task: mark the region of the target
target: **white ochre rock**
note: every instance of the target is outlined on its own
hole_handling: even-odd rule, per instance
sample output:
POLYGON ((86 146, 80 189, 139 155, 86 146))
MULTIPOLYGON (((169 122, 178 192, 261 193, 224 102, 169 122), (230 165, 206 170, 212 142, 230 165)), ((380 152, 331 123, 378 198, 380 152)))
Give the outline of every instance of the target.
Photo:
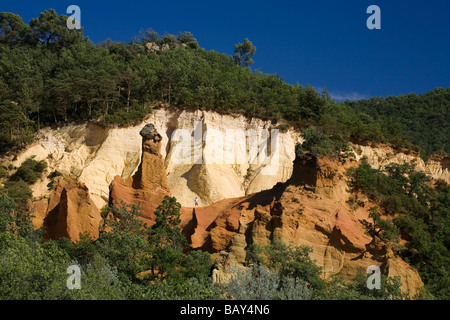
MULTIPOLYGON (((140 162, 142 143, 142 138, 138 133, 147 124, 151 122, 162 137, 161 153, 164 158, 168 181, 171 192, 183 206, 190 207, 194 206, 194 198, 198 196, 200 206, 207 206, 224 199, 238 197, 269 189, 279 182, 284 182, 291 177, 295 155, 295 145, 302 140, 298 131, 290 130, 273 134, 276 124, 258 119, 249 119, 242 115, 222 115, 213 111, 191 110, 172 108, 160 108, 155 110, 141 124, 126 128, 103 128, 94 124, 70 125, 57 129, 44 129, 39 132, 38 139, 13 161, 13 165, 18 166, 29 157, 34 156, 36 160, 46 160, 48 164, 47 176, 55 172, 59 175, 71 175, 85 183, 96 206, 100 209, 108 203, 109 187, 115 176, 121 176, 125 181, 135 173, 140 162)), ((448 167, 444 169, 437 161, 426 164, 418 157, 401 153, 394 154, 391 148, 375 148, 364 146, 353 146, 361 153, 355 152, 358 158, 366 155, 372 165, 378 166, 392 162, 402 162, 416 159, 419 169, 423 170, 435 177, 449 181, 448 167)), ((33 194, 35 198, 47 197, 50 193, 49 187, 50 179, 44 178, 33 186, 33 194)))

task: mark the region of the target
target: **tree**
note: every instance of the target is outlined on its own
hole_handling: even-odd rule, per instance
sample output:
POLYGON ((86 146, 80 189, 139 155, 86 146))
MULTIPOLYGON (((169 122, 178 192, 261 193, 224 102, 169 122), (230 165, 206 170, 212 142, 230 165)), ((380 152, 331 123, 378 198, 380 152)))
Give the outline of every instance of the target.
POLYGON ((116 267, 119 273, 129 279, 133 279, 137 274, 146 270, 148 258, 150 253, 148 243, 145 236, 145 228, 142 220, 137 218, 141 216, 140 207, 134 204, 129 205, 122 201, 111 206, 102 212, 103 220, 97 245, 99 252, 108 259, 111 266, 116 267))
POLYGON ((181 205, 177 202, 176 198, 172 197, 166 196, 159 207, 158 206, 155 212, 156 219, 156 223, 150 228, 149 233, 151 241, 155 243, 159 246, 172 246, 180 249, 185 245, 186 241, 184 237, 181 233, 180 224, 181 223, 180 214, 181 205))
POLYGON ((191 32, 182 32, 184 33, 180 33, 177 37, 177 39, 179 43, 187 45, 187 47, 192 48, 190 49, 195 49, 199 48, 199 45, 196 38, 195 38, 191 32))
POLYGON ((169 46, 170 49, 174 49, 178 47, 179 45, 178 41, 176 36, 171 34, 166 34, 162 37, 161 42, 162 46, 166 45, 169 46))
POLYGON ((369 217, 373 219, 374 222, 369 229, 369 233, 372 237, 376 236, 383 241, 387 242, 398 241, 399 233, 398 229, 391 221, 387 220, 381 218, 381 214, 378 211, 378 207, 371 207, 370 210, 369 217))
POLYGON ((234 49, 235 54, 233 58, 236 64, 243 67, 247 67, 252 64, 254 63, 254 62, 251 57, 255 55, 256 49, 256 48, 252 43, 251 41, 246 38, 245 38, 243 43, 236 44, 235 47, 235 51, 234 49))
POLYGON ((367 285, 367 275, 363 271, 359 271, 350 287, 357 291, 361 295, 361 299, 368 299, 391 300, 402 300, 409 297, 407 294, 403 294, 401 290, 401 280, 399 276, 391 277, 381 274, 381 289, 374 290, 370 290, 367 285))
POLYGON ((40 178, 42 174, 47 167, 46 160, 36 161, 32 156, 24 161, 14 174, 10 176, 10 181, 18 181, 22 180, 31 185, 35 184, 40 178))
POLYGON ((194 277, 199 278, 207 277, 210 275, 212 264, 213 266, 213 261, 210 253, 199 250, 195 250, 188 253, 185 257, 185 269, 186 269, 185 273, 188 278, 194 277))
POLYGON ((1 191, 5 193, 11 198, 15 200, 16 208, 17 212, 27 212, 27 201, 32 198, 32 192, 28 184, 22 180, 18 181, 6 181, 4 184, 4 190, 1 191))
POLYGON ((342 137, 338 135, 328 136, 320 131, 314 128, 308 128, 303 131, 303 138, 306 140, 301 144, 296 145, 296 152, 299 157, 304 153, 307 152, 315 156, 327 156, 339 158, 342 161, 350 157, 356 157, 351 150, 350 145, 342 137))
POLYGON ((143 30, 141 31, 139 35, 140 40, 144 45, 147 43, 152 42, 158 45, 160 44, 160 36, 157 32, 150 28, 151 29, 143 30))
POLYGON ((114 105, 117 101, 120 94, 119 93, 120 86, 117 86, 117 81, 113 75, 109 71, 111 70, 100 70, 95 80, 97 85, 97 96, 98 98, 94 100, 97 101, 101 104, 103 111, 103 116, 107 116, 110 112, 114 105))
POLYGON ((311 259, 309 255, 312 251, 312 248, 304 246, 295 247, 287 245, 278 240, 276 240, 269 246, 265 248, 265 254, 267 257, 267 265, 279 272, 281 277, 284 278, 290 277, 295 281, 305 282, 312 288, 316 290, 322 290, 324 286, 324 282, 320 277, 322 269, 315 264, 311 259))
POLYGON ((0 150, 4 150, 8 148, 21 147, 25 144, 31 141, 33 137, 32 122, 23 112, 23 110, 16 104, 9 101, 0 102, 0 125, 2 129, 0 132, 0 150))
POLYGON ((83 34, 82 29, 77 29, 69 30, 67 27, 67 21, 68 17, 64 15, 59 16, 54 9, 50 9, 41 13, 38 18, 33 19, 30 21, 30 25, 40 42, 45 45, 60 48, 69 46, 80 42, 83 38, 83 34))
POLYGON ((2 194, 0 194, 0 232, 10 231, 14 229, 14 213, 16 208, 14 200, 6 195, 2 194))
POLYGON ((175 273, 175 267, 182 261, 183 255, 183 250, 186 240, 182 234, 179 226, 181 222, 180 215, 180 210, 181 206, 174 197, 166 196, 155 212, 156 222, 148 231, 148 238, 153 248, 151 261, 152 273, 155 274, 157 268, 160 275, 171 274, 175 273))
POLYGON ((270 245, 263 248, 256 245, 249 247, 247 253, 247 266, 258 265, 263 265, 272 272, 276 272, 278 276, 279 290, 280 288, 279 297, 297 297, 294 299, 310 299, 312 293, 319 294, 324 288, 325 282, 321 278, 322 269, 316 265, 314 261, 309 256, 313 248, 302 246, 287 245, 279 240, 275 240, 270 245), (293 292, 297 290, 298 296, 293 292))
POLYGON ((121 81, 122 87, 126 94, 126 112, 129 112, 132 100, 132 94, 139 86, 141 82, 141 80, 137 73, 128 69, 124 69, 126 70, 120 70, 119 73, 119 80, 121 81))
POLYGON ((327 102, 327 96, 321 96, 313 87, 308 85, 304 90, 299 96, 299 113, 300 119, 310 120, 317 121, 320 117, 322 113, 323 109, 327 102))
POLYGON ((12 13, 6 12, 0 12, 0 44, 5 44, 11 47, 18 46, 26 44, 31 44, 33 35, 32 30, 29 26, 25 24, 20 16, 12 13))

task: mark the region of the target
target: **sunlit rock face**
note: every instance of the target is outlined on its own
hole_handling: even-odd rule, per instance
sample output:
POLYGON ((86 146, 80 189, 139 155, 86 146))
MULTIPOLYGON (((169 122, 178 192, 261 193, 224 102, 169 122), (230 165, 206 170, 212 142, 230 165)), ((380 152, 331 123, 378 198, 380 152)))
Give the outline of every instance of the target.
POLYGON ((426 163, 414 152, 380 144, 352 145, 356 159, 341 163, 327 157, 295 156, 295 145, 301 141, 299 132, 292 129, 282 133, 276 130, 278 124, 258 119, 249 119, 241 115, 223 115, 209 111, 169 108, 156 109, 142 124, 126 128, 104 128, 94 124, 74 125, 54 130, 46 129, 41 131, 36 142, 19 155, 12 163, 17 167, 30 156, 47 161, 49 167, 42 180, 33 185, 35 201, 31 206, 36 217, 33 221, 36 228, 44 227, 48 239, 68 237, 75 241, 81 232, 89 232, 93 238, 97 238, 101 207, 121 200, 141 205, 142 218, 149 224, 155 223, 154 211, 165 196, 174 196, 181 204, 182 231, 189 243, 187 250, 200 249, 212 253, 216 261, 213 276, 216 281, 227 281, 230 275, 230 267, 244 263, 247 247, 251 244, 266 245, 276 239, 295 246, 304 245, 314 248, 311 256, 322 269, 324 279, 339 274, 350 280, 361 270, 371 265, 378 265, 384 274, 401 277, 403 291, 415 295, 423 285, 417 272, 397 256, 387 244, 367 236, 362 222, 369 219, 369 208, 376 205, 363 197, 357 210, 346 204, 349 196, 345 172, 351 166, 356 166, 363 157, 376 169, 392 162, 398 163, 411 162, 435 179, 450 181, 448 156, 433 155, 426 163), (195 196, 200 199, 200 206, 193 209, 195 196))
MULTIPOLYGON (((141 130, 148 124, 152 124, 161 137, 161 153, 166 171, 168 184, 172 194, 184 206, 192 206, 194 197, 199 197, 200 208, 224 199, 243 196, 271 188, 279 182, 284 182, 291 177, 295 155, 295 145, 302 141, 299 132, 292 129, 274 134, 277 124, 254 118, 249 119, 242 115, 223 115, 215 112, 190 109, 162 108, 156 110, 141 124, 126 128, 104 128, 94 124, 72 125, 53 130, 49 129, 41 130, 35 143, 18 155, 12 164, 18 166, 30 156, 36 156, 36 160, 46 160, 49 166, 46 175, 71 176, 85 183, 92 199, 99 209, 109 202, 109 186, 116 176, 120 176, 125 182, 133 176, 141 163, 142 143, 141 130)), ((434 178, 450 181, 448 158, 433 156, 425 163, 417 154, 404 150, 397 150, 385 145, 356 145, 352 146, 358 160, 365 156, 371 165, 378 167, 393 162, 415 161, 417 168, 424 171, 434 178)), ((51 190, 48 186, 52 178, 46 178, 33 185, 34 197, 49 197, 51 190)))

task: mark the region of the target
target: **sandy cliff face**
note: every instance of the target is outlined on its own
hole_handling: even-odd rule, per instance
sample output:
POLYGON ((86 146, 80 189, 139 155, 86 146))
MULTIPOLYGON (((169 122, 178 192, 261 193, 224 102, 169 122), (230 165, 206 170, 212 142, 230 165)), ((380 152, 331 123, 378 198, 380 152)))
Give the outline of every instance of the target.
MULTIPOLYGON (((393 253, 389 246, 378 239, 369 237, 363 224, 365 220, 372 222, 369 216, 369 208, 374 205, 366 202, 355 211, 342 200, 347 198, 346 190, 339 187, 345 183, 344 171, 351 163, 343 165, 326 158, 295 159, 292 178, 270 190, 258 193, 249 197, 241 198, 232 207, 225 210, 223 214, 219 214, 217 220, 209 225, 210 238, 201 235, 208 240, 206 248, 218 255, 213 275, 214 281, 228 281, 231 267, 237 264, 242 265, 245 261, 247 247, 253 243, 264 247, 274 240, 279 240, 287 244, 308 246, 313 249, 311 257, 323 270, 323 277, 328 278, 338 274, 351 281, 359 271, 365 272, 369 266, 375 265, 380 267, 381 271, 388 276, 399 276, 402 283, 402 290, 413 296, 419 293, 423 283, 415 270, 393 253), (226 225, 232 226, 236 230, 227 246, 216 239, 229 239, 223 236, 215 238, 216 228, 226 225), (228 214, 234 210, 239 210, 240 214, 228 214), (228 224, 223 222, 225 215, 227 218, 228 224)), ((221 227, 227 231, 232 228, 221 227)), ((201 225, 197 228, 203 229, 201 225)))
POLYGON ((13 163, 18 166, 29 157, 35 155, 37 160, 46 160, 49 166, 45 178, 33 185, 34 197, 44 199, 33 203, 35 226, 45 228, 48 238, 68 237, 77 241, 80 232, 87 231, 96 239, 100 220, 99 209, 115 200, 141 204, 143 217, 150 225, 154 220, 154 211, 166 194, 174 196, 183 206, 181 214, 183 233, 189 241, 190 249, 201 249, 212 253, 217 260, 213 276, 216 281, 227 281, 231 265, 245 262, 246 248, 253 243, 264 246, 276 239, 295 245, 306 245, 313 248, 312 258, 322 267, 325 278, 338 274, 350 279, 370 265, 378 265, 385 274, 401 276, 403 290, 415 296, 423 285, 416 271, 395 255, 385 243, 367 236, 362 222, 369 219, 368 209, 374 204, 363 201, 355 211, 346 202, 349 197, 345 171, 364 156, 374 168, 392 163, 415 162, 418 168, 436 179, 450 180, 448 156, 434 155, 425 163, 414 153, 384 145, 353 145, 357 159, 343 164, 327 158, 295 157, 295 144, 300 141, 299 133, 292 130, 279 134, 277 148, 271 146, 264 131, 275 127, 271 122, 197 110, 157 109, 145 121, 136 127, 107 129, 91 124, 68 126, 57 130, 43 129, 37 142, 16 157, 13 163), (277 156, 277 161, 267 165, 259 155, 267 153, 265 148, 270 149, 270 160, 277 156), (192 208, 194 197, 199 197, 201 207, 192 208), (232 139, 222 139, 229 131, 234 132, 232 139), (234 162, 226 163, 227 156, 233 158, 234 162), (196 164, 200 154, 202 161, 196 164))
POLYGON ((110 186, 110 205, 120 205, 121 200, 131 205, 132 203, 140 206, 142 217, 148 225, 152 225, 156 218, 154 214, 155 210, 163 200, 165 196, 170 196, 170 192, 165 171, 163 158, 160 153, 162 136, 155 130, 153 124, 147 124, 140 132, 142 139, 142 160, 135 175, 126 182, 120 176, 116 176, 110 186))
POLYGON ((69 238, 73 241, 79 240, 80 234, 87 232, 93 239, 97 239, 99 234, 99 224, 102 219, 99 210, 91 199, 86 185, 71 178, 67 177, 59 181, 48 199, 41 200, 33 203, 32 208, 34 217, 33 223, 36 228, 43 228, 45 231, 44 237, 47 239, 59 239, 65 237, 69 238))
POLYGON ((416 152, 401 148, 394 148, 390 146, 377 143, 368 143, 364 145, 353 144, 352 146, 355 151, 355 155, 359 161, 362 157, 366 157, 368 162, 372 167, 377 168, 388 165, 390 163, 397 163, 401 164, 407 162, 416 164, 416 169, 423 171, 435 180, 440 179, 444 180, 448 183, 450 183, 450 157, 445 155, 437 154, 431 155, 426 162, 420 158, 420 155, 416 152))
MULTIPOLYGON (((36 160, 46 160, 49 166, 47 175, 70 176, 86 184, 93 202, 100 208, 108 204, 110 183, 119 175, 125 182, 133 176, 141 162, 142 146, 142 139, 139 133, 146 124, 153 123, 161 136, 161 154, 164 159, 168 185, 172 193, 183 206, 192 206, 194 197, 200 198, 200 206, 204 207, 224 199, 238 197, 269 189, 279 182, 284 182, 291 177, 295 155, 295 144, 302 141, 298 132, 291 130, 278 135, 278 147, 274 153, 278 158, 272 158, 265 148, 270 149, 270 140, 264 134, 277 126, 270 122, 257 119, 248 119, 243 116, 220 115, 214 112, 170 108, 155 110, 144 122, 133 127, 105 129, 94 124, 73 125, 54 130, 46 128, 40 132, 37 141, 18 156, 12 163, 17 167, 30 156, 36 156, 36 160), (200 129, 204 139, 198 139, 200 129), (201 163, 195 164, 201 154, 201 163), (226 163, 229 159, 233 159, 231 164, 226 163), (187 146, 184 139, 189 140, 187 146)), ((376 167, 393 162, 416 161, 418 168, 437 178, 450 182, 449 159, 441 156, 431 157, 426 163, 415 154, 393 150, 390 146, 376 145, 353 145, 358 159, 364 156, 368 158, 370 164, 376 167)), ((33 186, 34 198, 49 197, 52 189, 47 187, 51 179, 45 178, 33 186)))
MULTIPOLYGON (((352 209, 346 202, 349 197, 345 172, 351 166, 358 165, 356 160, 341 163, 326 157, 301 156, 294 159, 292 176, 284 183, 279 183, 272 189, 240 197, 221 200, 208 207, 198 208, 183 207, 181 212, 182 232, 188 240, 190 249, 200 249, 212 253, 217 260, 213 274, 214 281, 227 281, 230 276, 230 269, 235 265, 244 265, 246 258, 246 250, 252 243, 263 247, 276 240, 296 246, 303 245, 313 248, 311 257, 318 265, 323 267, 323 278, 329 278, 337 273, 351 281, 359 271, 365 272, 369 266, 377 265, 386 276, 400 276, 403 291, 413 296, 418 294, 423 284, 417 272, 394 254, 389 245, 367 235, 363 221, 370 221, 369 210, 374 204, 367 201, 356 210, 352 209)), ((153 213, 167 191, 162 157, 159 153, 159 134, 157 139, 147 139, 143 134, 143 161, 131 182, 125 183, 118 178, 111 184, 111 199, 123 199, 129 203, 142 203, 143 218, 151 225, 155 218, 153 213)))
MULTIPOLYGON (((109 187, 117 175, 126 181, 136 172, 141 161, 142 141, 139 133, 146 124, 153 123, 161 136, 161 153, 165 160, 168 183, 172 193, 183 206, 191 206, 195 197, 200 198, 200 206, 206 206, 226 198, 237 197, 271 188, 278 182, 288 180, 292 171, 292 162, 295 156, 293 151, 299 139, 298 132, 290 131, 279 134, 278 166, 272 168, 258 160, 259 154, 265 153, 263 149, 255 155, 250 151, 266 145, 262 132, 275 126, 271 122, 257 119, 249 120, 243 116, 222 115, 212 112, 171 109, 157 109, 141 124, 133 127, 105 129, 93 124, 67 126, 56 130, 46 129, 40 132, 38 140, 12 162, 17 167, 27 158, 35 154, 37 160, 46 160, 49 166, 48 174, 55 172, 59 175, 76 178, 85 183, 96 206, 101 208, 108 203, 109 187), (200 128, 204 139, 194 140, 194 132, 198 134, 200 128), (228 141, 225 137, 227 130, 231 132, 232 140, 228 141), (195 164, 199 153, 202 157, 202 164, 195 164), (183 139, 186 133, 191 140, 187 145, 183 139), (268 167, 270 172, 260 172, 263 167, 268 167), (232 164, 227 164, 228 159, 233 158, 232 164)), ((48 197, 52 191, 46 187, 51 181, 46 178, 35 185, 33 189, 35 198, 48 197)))

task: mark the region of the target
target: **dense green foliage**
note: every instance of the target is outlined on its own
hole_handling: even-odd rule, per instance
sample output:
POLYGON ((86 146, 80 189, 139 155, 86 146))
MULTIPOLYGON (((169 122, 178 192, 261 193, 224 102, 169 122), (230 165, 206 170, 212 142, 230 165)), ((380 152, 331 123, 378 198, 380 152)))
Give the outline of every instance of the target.
POLYGON ((31 185, 37 182, 37 181, 41 176, 43 172, 47 167, 47 163, 43 160, 41 161, 37 161, 31 158, 25 160, 13 175, 9 179, 12 181, 17 181, 22 180, 27 183, 31 185))
MULTIPOLYGON (((44 171, 47 167, 47 163, 44 161, 37 161, 32 157, 25 160, 22 164, 3 184, 3 188, 0 188, 0 194, 4 194, 13 199, 19 212, 25 212, 27 209, 27 200, 32 198, 32 193, 30 186, 37 182, 41 177, 44 171)), ((5 178, 8 176, 8 172, 4 169, 3 177, 0 178, 5 178)))
POLYGON ((236 45, 234 57, 202 49, 192 34, 187 31, 176 36, 168 34, 161 36, 150 28, 128 43, 107 41, 96 45, 83 36, 82 30, 69 30, 64 27, 67 17, 57 15, 54 10, 47 10, 27 25, 16 14, 0 12, 0 136, 0 152, 23 146, 31 141, 36 130, 48 125, 58 125, 73 121, 97 121, 105 125, 127 125, 140 121, 155 107, 163 103, 179 106, 189 106, 224 112, 240 112, 248 115, 279 120, 283 119, 304 126, 312 125, 322 128, 324 132, 332 136, 338 135, 345 139, 359 139, 394 143, 398 145, 419 149, 413 143, 422 149, 425 156, 440 150, 449 151, 449 130, 447 121, 449 114, 450 89, 437 89, 423 95, 412 95, 351 102, 334 102, 326 92, 318 93, 313 87, 287 84, 278 75, 255 72, 248 68, 256 49, 248 39, 236 45))
POLYGON ((377 208, 372 208, 371 216, 374 220, 372 234, 377 235, 384 240, 391 241, 396 239, 399 235, 407 241, 406 248, 398 248, 401 257, 418 270, 429 292, 439 299, 450 299, 450 276, 449 272, 450 258, 450 185, 443 181, 437 181, 434 186, 430 186, 430 179, 422 172, 416 171, 414 165, 408 164, 391 164, 382 169, 375 170, 366 162, 362 162, 358 168, 354 168, 349 171, 351 179, 351 187, 368 195, 371 199, 379 202, 385 214, 393 216, 393 224, 382 217, 377 208))
POLYGON ((338 158, 343 161, 350 157, 356 157, 351 150, 349 143, 342 138, 341 136, 337 135, 328 136, 320 131, 314 128, 309 128, 304 130, 303 131, 303 138, 306 140, 301 144, 296 145, 296 154, 299 156, 306 153, 312 154, 314 156, 327 156, 334 157, 338 158))
POLYGON ((449 120, 450 114, 450 88, 445 89, 439 88, 427 93, 419 95, 412 94, 388 97, 384 99, 380 98, 374 98, 367 100, 348 102, 348 105, 356 111, 361 112, 372 118, 377 123, 383 124, 382 132, 388 141, 396 143, 396 137, 409 141, 414 144, 421 147, 422 156, 427 156, 438 151, 450 153, 450 124, 449 120))
POLYGON ((243 43, 236 44, 235 47, 235 55, 233 56, 234 62, 238 65, 243 67, 247 67, 255 62, 253 60, 251 57, 255 55, 256 49, 256 48, 252 43, 251 41, 246 38, 243 43))

